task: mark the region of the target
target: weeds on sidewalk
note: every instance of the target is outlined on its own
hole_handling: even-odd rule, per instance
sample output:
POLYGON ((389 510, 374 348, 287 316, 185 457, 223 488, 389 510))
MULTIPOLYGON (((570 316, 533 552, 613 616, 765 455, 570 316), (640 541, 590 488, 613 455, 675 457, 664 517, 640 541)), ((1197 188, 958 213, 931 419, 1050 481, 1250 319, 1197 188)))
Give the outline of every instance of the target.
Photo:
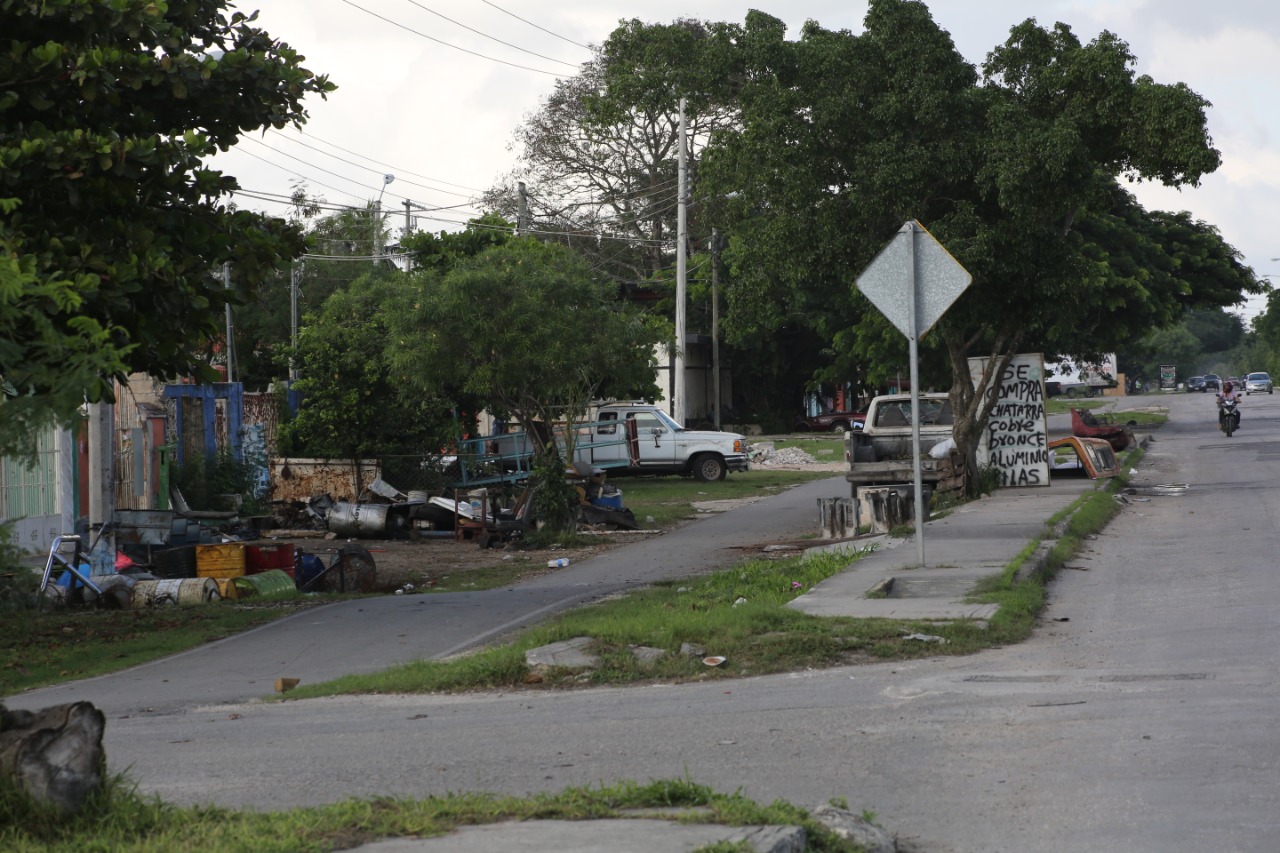
MULTIPOLYGON (((1030 543, 1002 572, 979 583, 973 597, 975 601, 999 604, 999 609, 991 621, 991 627, 1015 642, 1026 638, 1034 628, 1037 617, 1045 605, 1045 584, 1081 549, 1086 538, 1104 528, 1120 509, 1113 496, 1128 485, 1128 476, 1123 473, 1108 482, 1105 487, 1088 492, 1047 521, 1048 533, 1030 543), (1047 544, 1048 548, 1035 572, 1026 572, 1027 564, 1047 544)), ((1127 471, 1138 464, 1146 453, 1139 448, 1125 455, 1120 469, 1127 471)))
POLYGON ((140 794, 122 776, 111 778, 101 795, 76 817, 62 819, 33 806, 11 788, 0 787, 0 849, 14 853, 45 851, 107 851, 125 853, 137 851, 198 850, 208 853, 254 850, 307 851, 346 849, 387 838, 440 836, 464 825, 544 819, 579 820, 644 817, 661 808, 665 819, 691 823, 734 825, 782 824, 803 826, 808 838, 806 849, 815 853, 851 853, 855 848, 812 819, 806 810, 781 801, 762 806, 738 794, 721 794, 686 779, 654 781, 644 785, 628 782, 599 787, 574 788, 522 798, 463 792, 418 800, 385 798, 351 800, 321 807, 275 811, 245 811, 208 807, 177 807, 140 794))

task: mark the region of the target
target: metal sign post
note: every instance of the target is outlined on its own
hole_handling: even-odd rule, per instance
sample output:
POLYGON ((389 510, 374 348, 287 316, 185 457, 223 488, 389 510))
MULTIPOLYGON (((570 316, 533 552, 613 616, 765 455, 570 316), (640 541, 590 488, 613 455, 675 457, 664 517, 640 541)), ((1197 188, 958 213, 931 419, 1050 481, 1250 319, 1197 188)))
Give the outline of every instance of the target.
POLYGON ((913 464, 917 555, 919 567, 925 567, 923 528, 924 510, 920 446, 918 338, 929 330, 971 283, 972 277, 919 223, 912 220, 905 224, 857 279, 857 287, 908 340, 911 393, 913 464))

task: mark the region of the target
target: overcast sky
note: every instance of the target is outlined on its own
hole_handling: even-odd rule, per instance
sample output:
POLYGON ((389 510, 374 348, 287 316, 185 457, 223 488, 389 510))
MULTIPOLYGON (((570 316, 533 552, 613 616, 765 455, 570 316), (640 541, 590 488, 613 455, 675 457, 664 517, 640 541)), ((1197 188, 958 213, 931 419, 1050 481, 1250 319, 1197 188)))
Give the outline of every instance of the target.
MULTIPOLYGON (((306 56, 306 67, 329 75, 339 88, 325 101, 311 100, 304 134, 271 132, 244 142, 216 163, 254 193, 289 194, 291 182, 305 179, 311 192, 339 204, 362 204, 378 195, 386 172, 396 176, 383 195, 384 209, 402 212, 406 198, 423 207, 452 209, 417 214, 420 230, 455 229, 476 213, 474 198, 514 166, 513 133, 524 117, 537 110, 559 76, 570 76, 591 54, 582 46, 601 43, 622 18, 664 23, 683 17, 741 23, 751 7, 785 19, 793 39, 806 19, 830 28, 861 32, 866 2, 669 0, 629 3, 595 0, 239 0, 240 11, 261 10, 259 24, 306 56)), ((1062 20, 1086 43, 1105 28, 1129 43, 1139 71, 1162 83, 1183 82, 1212 102, 1208 125, 1224 164, 1198 188, 1176 191, 1144 186, 1135 191, 1146 207, 1186 211, 1216 226, 1258 274, 1280 273, 1280 237, 1274 233, 1280 212, 1280 5, 1276 0, 1220 0, 1211 4, 1181 0, 930 0, 929 9, 969 62, 980 63, 1016 23, 1033 16, 1045 27, 1062 20)), ((284 207, 242 196, 239 203, 282 215, 284 207)), ((1241 312, 1249 318, 1264 306, 1257 297, 1241 312)))

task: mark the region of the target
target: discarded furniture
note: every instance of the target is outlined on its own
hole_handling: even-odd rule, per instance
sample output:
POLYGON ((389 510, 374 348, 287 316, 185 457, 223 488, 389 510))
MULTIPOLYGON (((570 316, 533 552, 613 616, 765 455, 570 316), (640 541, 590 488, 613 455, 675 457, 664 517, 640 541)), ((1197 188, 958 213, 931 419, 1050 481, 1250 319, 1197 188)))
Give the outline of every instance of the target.
POLYGON ((1132 430, 1126 425, 1099 422, 1095 416, 1089 410, 1072 408, 1072 434, 1078 437, 1099 438, 1107 441, 1116 452, 1120 452, 1130 445, 1134 441, 1132 430))

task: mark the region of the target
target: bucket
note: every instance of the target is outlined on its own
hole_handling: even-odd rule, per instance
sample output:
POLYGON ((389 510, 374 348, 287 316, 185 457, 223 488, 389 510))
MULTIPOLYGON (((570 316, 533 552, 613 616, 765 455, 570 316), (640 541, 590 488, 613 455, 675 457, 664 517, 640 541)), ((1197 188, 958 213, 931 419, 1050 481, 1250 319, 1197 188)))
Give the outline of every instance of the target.
POLYGON ((240 599, 252 597, 267 597, 287 595, 294 593, 296 588, 292 577, 281 569, 273 569, 266 571, 232 579, 231 584, 235 591, 235 598, 240 599))
POLYGON ((133 588, 131 599, 131 607, 136 609, 146 607, 170 605, 174 604, 187 606, 205 604, 215 601, 219 597, 218 584, 211 578, 194 578, 190 579, 139 580, 133 588))
POLYGON ((612 495, 603 495, 591 500, 592 505, 619 510, 623 509, 623 500, 620 492, 612 495))

